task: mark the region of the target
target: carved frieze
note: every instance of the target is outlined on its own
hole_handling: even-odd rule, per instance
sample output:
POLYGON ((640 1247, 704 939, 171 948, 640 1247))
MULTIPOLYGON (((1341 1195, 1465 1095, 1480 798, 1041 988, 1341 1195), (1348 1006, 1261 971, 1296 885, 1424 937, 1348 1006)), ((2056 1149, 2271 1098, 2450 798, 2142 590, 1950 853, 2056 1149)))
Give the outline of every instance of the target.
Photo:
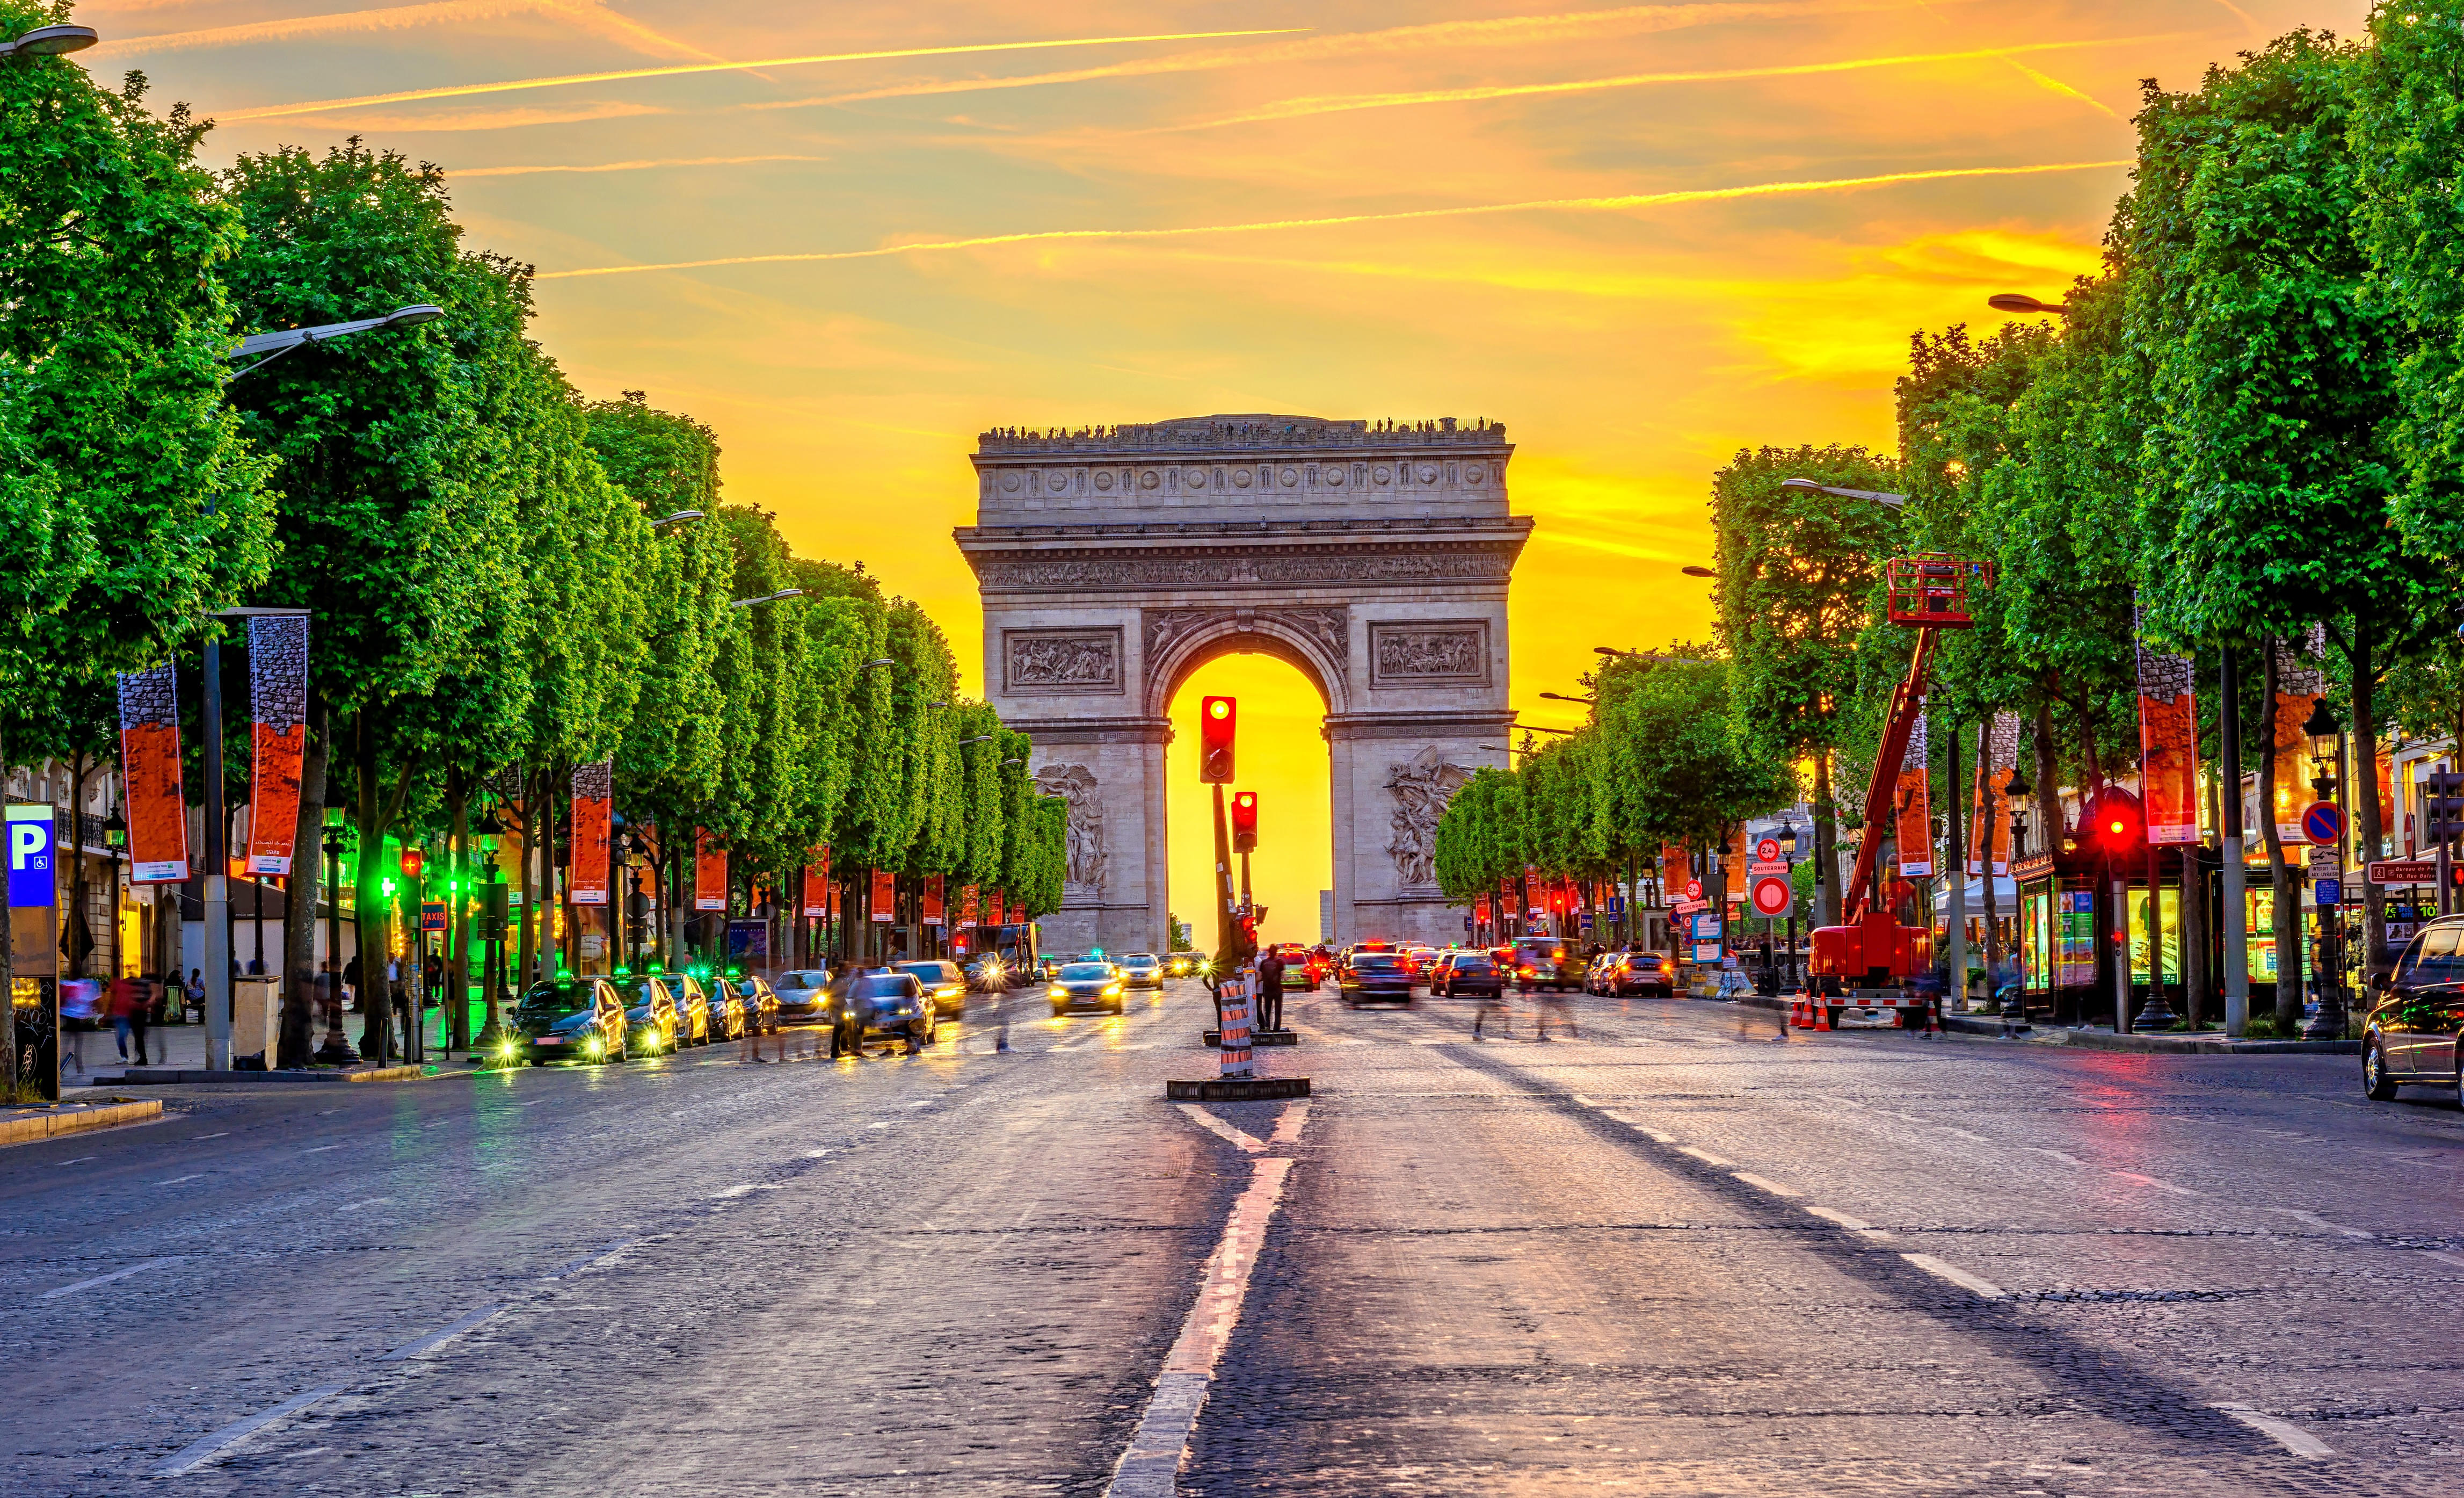
POLYGON ((1488 624, 1481 620, 1372 622, 1369 628, 1372 687, 1485 686, 1490 679, 1488 624))
POLYGON ((1448 762, 1434 745, 1408 762, 1393 765, 1387 786, 1396 804, 1390 819, 1392 836, 1386 849, 1395 862, 1400 887, 1408 891, 1433 889, 1437 882, 1434 868, 1435 838, 1440 820, 1452 796, 1470 780, 1473 770, 1448 762))
POLYGON ((1001 632, 1003 691, 1012 695, 1067 694, 1119 694, 1125 690, 1122 661, 1122 631, 1117 627, 1093 628, 1005 629, 1001 632))
POLYGON ((1349 658, 1348 606, 1337 606, 1254 609, 1230 606, 1147 609, 1143 611, 1143 658, 1147 691, 1151 694, 1158 687, 1157 674, 1166 670, 1178 643, 1192 635, 1225 628, 1300 637, 1310 642, 1320 656, 1339 672, 1347 669, 1349 658))
POLYGON ((1044 552, 1027 555, 973 555, 982 591, 1125 591, 1188 586, 1329 584, 1506 583, 1515 561, 1512 547, 1468 547, 1455 550, 1364 551, 1337 549, 1301 553, 1230 553, 1218 549, 1201 556, 1171 556, 1145 550, 1113 552, 1044 552))
POLYGON ((1038 770, 1035 782, 1044 795, 1062 798, 1067 805, 1065 880, 1067 885, 1100 892, 1104 883, 1107 860, 1103 803, 1095 775, 1086 766, 1051 764, 1038 770))

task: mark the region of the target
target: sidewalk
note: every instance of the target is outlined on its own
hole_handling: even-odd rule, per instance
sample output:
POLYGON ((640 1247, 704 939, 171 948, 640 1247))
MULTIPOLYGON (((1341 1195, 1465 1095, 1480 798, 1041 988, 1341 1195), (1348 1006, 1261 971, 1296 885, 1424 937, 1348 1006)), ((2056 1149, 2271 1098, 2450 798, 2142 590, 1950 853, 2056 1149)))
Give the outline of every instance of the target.
MULTIPOLYGON (((120 1059, 115 1033, 107 1028, 94 1031, 65 1030, 62 1036, 61 1083, 64 1090, 98 1085, 118 1085, 124 1069, 135 1068, 134 1049, 125 1065, 120 1059), (81 1046, 86 1071, 80 1071, 71 1059, 81 1046)), ((206 1026, 200 1024, 148 1027, 145 1047, 150 1071, 202 1072, 206 1071, 206 1026)), ((426 1013, 426 1065, 432 1067, 459 1066, 467 1051, 449 1058, 443 1046, 448 1012, 440 1006, 426 1013)), ((357 1013, 344 1014, 345 1042, 357 1046, 364 1017, 357 1013)), ((474 1035, 484 1023, 484 1004, 473 1002, 471 1030, 474 1035)), ((312 1046, 321 1046, 326 1033, 321 1020, 312 1031, 312 1046)), ((339 1078, 341 1068, 331 1068, 324 1074, 339 1078)), ((214 1073, 218 1077, 238 1076, 242 1073, 214 1073)))
MULTIPOLYGON (((2221 1030, 2197 1032, 2163 1032, 2117 1034, 2110 1026, 2071 1028, 2037 1024, 2025 1031, 2018 1039, 2038 1045, 2144 1053, 2213 1054, 2359 1054, 2362 1046, 2358 1039, 2319 1041, 2227 1038, 2221 1030)), ((1999 1039, 2003 1024, 1996 1015, 1944 1014, 1943 1028, 1949 1033, 1999 1039)), ((1744 994, 1733 998, 1739 1004, 1786 1012, 1789 1006, 1787 998, 1744 994)))

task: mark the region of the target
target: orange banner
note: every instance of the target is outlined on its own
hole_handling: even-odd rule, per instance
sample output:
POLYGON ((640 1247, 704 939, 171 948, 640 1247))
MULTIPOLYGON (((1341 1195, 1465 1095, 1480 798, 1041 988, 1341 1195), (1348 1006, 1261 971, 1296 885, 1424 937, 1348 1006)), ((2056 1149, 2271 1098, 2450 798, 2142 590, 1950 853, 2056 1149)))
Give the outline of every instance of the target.
POLYGON ((2308 638, 2297 641, 2278 638, 2272 642, 2277 665, 2276 719, 2274 737, 2275 819, 2281 843, 2305 845, 2308 841, 2301 825, 2302 813, 2315 799, 2307 736, 2302 729, 2325 684, 2315 660, 2324 652, 2323 627, 2317 627, 2308 638))
POLYGON ((2142 801, 2146 836, 2150 845, 2189 845, 2199 841, 2197 729, 2191 663, 2187 657, 2154 650, 2142 644, 2137 649, 2138 719, 2142 752, 2142 801))
POLYGON ((1661 858, 1661 877, 1663 900, 1672 907, 1678 902, 1686 898, 1687 885, 1692 878, 1688 849, 1682 844, 1663 844, 1661 858))
POLYGON ((1893 799, 1898 873, 1903 877, 1928 877, 1934 872, 1929 796, 1929 745, 1926 717, 1920 712, 1911 730, 1897 776, 1893 799))
POLYGON ((895 875, 890 870, 876 870, 871 872, 870 891, 870 920, 874 923, 893 923, 895 918, 895 875))
POLYGON ((256 616, 249 620, 249 659, 253 713, 252 807, 244 868, 250 872, 288 876, 297 844, 302 760, 305 745, 309 621, 303 616, 256 616))
POLYGON ((824 847, 813 851, 813 860, 803 868, 801 913, 804 918, 826 918, 829 912, 829 881, 830 848, 824 847))
POLYGON ((1004 925, 1004 892, 997 889, 990 893, 988 901, 988 913, 985 924, 997 928, 1004 925))
POLYGON ((570 826, 569 902, 576 906, 605 906, 608 904, 611 865, 612 760, 576 765, 572 773, 570 826))
POLYGON ((728 907, 728 862, 726 850, 715 843, 706 829, 696 828, 696 850, 693 888, 695 912, 725 912, 728 907))
POLYGON ((121 738, 132 884, 183 883, 189 875, 174 668, 168 664, 143 672, 122 674, 118 679, 121 725, 121 738))
POLYGON ((958 924, 960 928, 972 928, 979 923, 979 890, 977 886, 971 885, 961 888, 958 924))
POLYGON ((923 894, 921 924, 932 926, 945 925, 944 875, 935 874, 926 877, 923 894))

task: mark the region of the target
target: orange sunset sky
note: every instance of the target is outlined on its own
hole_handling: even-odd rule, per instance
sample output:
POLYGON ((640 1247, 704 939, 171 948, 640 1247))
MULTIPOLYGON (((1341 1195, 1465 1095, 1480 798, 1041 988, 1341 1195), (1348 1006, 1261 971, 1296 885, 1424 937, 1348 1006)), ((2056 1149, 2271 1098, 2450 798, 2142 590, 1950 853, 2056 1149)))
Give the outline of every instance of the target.
MULTIPOLYGON (((801 552, 855 561, 935 612, 972 679, 980 672, 980 615, 949 529, 974 518, 968 452, 982 429, 1144 421, 1225 410, 1505 421, 1516 444, 1511 497, 1539 522, 1513 588, 1514 697, 1529 722, 1570 725, 1581 711, 1535 694, 1573 690, 1593 650, 1706 634, 1708 604, 1678 566, 1708 558, 1707 475, 1740 445, 1840 440, 1890 446, 1890 387, 1912 328, 1997 322, 1982 298, 2000 289, 2053 294, 2088 268, 2127 169, 2139 78, 2190 88, 2204 68, 2299 24, 2358 32, 2362 0, 2142 0, 2130 5, 1768 0, 1563 10, 1524 0, 992 4, 457 0, 343 11, 331 0, 128 0, 77 11, 106 41, 77 58, 103 78, 136 68, 218 121, 207 157, 362 137, 448 168, 469 244, 538 264, 539 338, 587 395, 637 388, 718 429, 729 496, 769 507, 801 552)), ((1202 910, 1207 852, 1192 744, 1197 695, 1229 689, 1243 702, 1243 770, 1267 810, 1258 874, 1273 937, 1312 939, 1328 867, 1325 758, 1313 691, 1288 667, 1246 656, 1203 671, 1176 705, 1175 907, 1202 910)))

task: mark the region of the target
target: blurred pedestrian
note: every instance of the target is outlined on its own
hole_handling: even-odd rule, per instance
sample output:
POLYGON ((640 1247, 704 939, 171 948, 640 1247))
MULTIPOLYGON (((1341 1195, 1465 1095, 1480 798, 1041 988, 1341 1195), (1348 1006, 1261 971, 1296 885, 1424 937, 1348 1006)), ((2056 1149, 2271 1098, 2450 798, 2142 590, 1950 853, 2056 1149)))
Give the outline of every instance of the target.
POLYGON ((71 1036, 67 1061, 82 1076, 87 1070, 82 1055, 85 1032, 98 1022, 103 1011, 103 984, 94 979, 67 979, 60 981, 59 988, 62 1026, 71 1036))
POLYGON ((1561 985, 1551 989, 1539 999, 1535 1014, 1536 1039, 1543 1042, 1550 1041, 1549 1021, 1552 1015, 1557 1017, 1564 1031, 1571 1037, 1577 1037, 1571 997, 1561 985))
POLYGON ((1257 1009, 1257 1027, 1261 1030, 1280 1030, 1284 978, 1287 970, 1284 960, 1270 948, 1260 959, 1257 965, 1260 982, 1260 989, 1257 1009))
POLYGON ((124 977, 112 980, 109 1005, 121 1060, 128 1063, 132 1038, 134 1043, 136 1066, 150 1066, 146 1048, 145 996, 140 983, 134 979, 124 977))
POLYGON ((1493 1016, 1498 1019, 1504 1038, 1512 1039, 1511 1015, 1505 997, 1505 987, 1502 978, 1497 987, 1482 994, 1475 1014, 1473 1034, 1476 1042, 1484 1039, 1484 1027, 1487 1019, 1493 1016))

